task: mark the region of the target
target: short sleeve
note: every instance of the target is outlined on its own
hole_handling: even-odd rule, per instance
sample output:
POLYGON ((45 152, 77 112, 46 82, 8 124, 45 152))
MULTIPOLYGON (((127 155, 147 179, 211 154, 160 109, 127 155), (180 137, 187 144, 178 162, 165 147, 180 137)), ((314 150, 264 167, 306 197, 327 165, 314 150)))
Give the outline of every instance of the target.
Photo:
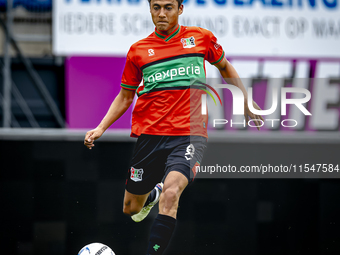
POLYGON ((217 39, 213 34, 213 33, 207 30, 205 30, 207 33, 208 49, 207 53, 206 54, 206 60, 210 62, 210 64, 215 65, 221 62, 225 55, 223 49, 221 45, 217 43, 217 39))
POLYGON ((133 62, 134 56, 133 58, 134 52, 130 49, 127 56, 125 65, 121 81, 121 86, 125 89, 132 90, 136 90, 138 87, 142 79, 142 73, 139 67, 133 62))

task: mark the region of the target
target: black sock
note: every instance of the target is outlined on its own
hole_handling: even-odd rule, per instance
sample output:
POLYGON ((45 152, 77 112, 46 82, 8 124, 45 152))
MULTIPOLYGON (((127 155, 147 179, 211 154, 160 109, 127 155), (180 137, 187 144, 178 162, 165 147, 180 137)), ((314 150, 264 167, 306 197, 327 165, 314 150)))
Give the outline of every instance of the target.
POLYGON ((150 193, 144 205, 144 207, 146 206, 155 200, 157 193, 156 189, 153 189, 150 193))
POLYGON ((155 220, 151 229, 149 244, 147 252, 147 255, 151 255, 155 254, 159 255, 163 254, 164 251, 168 245, 176 224, 176 219, 172 217, 165 215, 158 214, 158 215, 155 220))

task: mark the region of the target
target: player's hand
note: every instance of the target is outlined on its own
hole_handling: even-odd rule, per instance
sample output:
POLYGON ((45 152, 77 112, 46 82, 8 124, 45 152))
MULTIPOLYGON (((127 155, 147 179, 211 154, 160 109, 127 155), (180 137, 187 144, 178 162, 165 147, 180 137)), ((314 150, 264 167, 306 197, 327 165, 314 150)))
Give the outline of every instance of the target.
POLYGON ((104 132, 105 131, 98 128, 95 129, 91 130, 87 132, 84 140, 84 144, 88 149, 92 149, 94 146, 93 142, 99 138, 101 137, 104 132))
MULTIPOLYGON (((245 118, 248 124, 249 120, 249 118, 253 120, 254 124, 256 125, 258 130, 260 130, 260 127, 262 124, 260 120, 264 121, 263 117, 260 115, 253 114, 250 110, 247 103, 245 103, 244 114, 245 118)), ((258 110, 262 110, 261 109, 254 100, 253 103, 253 107, 258 110)))

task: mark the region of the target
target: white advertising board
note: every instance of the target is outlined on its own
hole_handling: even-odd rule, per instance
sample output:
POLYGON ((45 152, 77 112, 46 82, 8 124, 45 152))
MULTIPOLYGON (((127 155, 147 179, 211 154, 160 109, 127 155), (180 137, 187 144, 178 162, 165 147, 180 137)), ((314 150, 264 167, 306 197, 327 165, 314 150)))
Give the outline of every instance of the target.
MULTIPOLYGON (((329 58, 340 57, 340 16, 339 1, 335 0, 187 0, 184 4, 184 12, 180 18, 180 25, 196 25, 211 30, 218 39, 219 43, 223 46, 227 56, 249 56, 308 57, 324 57, 329 58)), ((131 44, 149 35, 154 29, 150 14, 148 0, 55 0, 53 8, 53 52, 57 55, 120 55, 125 56, 131 44)))

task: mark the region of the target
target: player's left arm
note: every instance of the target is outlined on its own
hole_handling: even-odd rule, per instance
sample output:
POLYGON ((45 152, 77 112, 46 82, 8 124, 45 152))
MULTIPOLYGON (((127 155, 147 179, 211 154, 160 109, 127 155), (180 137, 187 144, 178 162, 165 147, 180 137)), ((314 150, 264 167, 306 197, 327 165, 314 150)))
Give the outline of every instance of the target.
MULTIPOLYGON (((256 125, 258 130, 260 130, 259 126, 261 126, 261 123, 256 119, 262 119, 260 120, 264 121, 263 117, 260 115, 253 114, 250 110, 247 103, 248 95, 246 90, 236 70, 226 58, 223 58, 219 63, 215 65, 218 68, 221 75, 227 83, 238 87, 242 92, 244 96, 244 115, 247 122, 249 121, 249 118, 254 120, 255 125, 256 125)), ((253 99, 253 105, 255 109, 260 110, 262 110, 261 109, 253 99)))

